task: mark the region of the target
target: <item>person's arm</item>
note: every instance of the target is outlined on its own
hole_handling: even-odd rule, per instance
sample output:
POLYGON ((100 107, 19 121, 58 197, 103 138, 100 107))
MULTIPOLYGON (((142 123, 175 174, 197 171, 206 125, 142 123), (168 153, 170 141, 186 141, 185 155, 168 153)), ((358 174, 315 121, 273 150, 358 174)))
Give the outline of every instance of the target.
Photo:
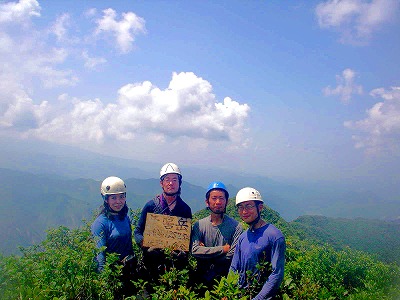
MULTIPOLYGON (((107 237, 106 237, 104 224, 97 219, 96 219, 92 225, 91 228, 92 235, 95 239, 96 247, 99 249, 104 246, 106 246, 107 241, 107 237)), ((99 252, 95 259, 97 263, 97 267, 98 271, 102 271, 104 269, 106 257, 105 259, 105 251, 100 251, 102 252, 99 252)))
POLYGON ((271 260, 272 272, 269 276, 267 280, 264 284, 259 294, 254 297, 253 300, 271 299, 277 292, 279 288, 284 276, 284 272, 285 256, 286 245, 284 237, 280 237, 282 238, 277 239, 274 244, 271 253, 271 260))
POLYGON ((193 227, 192 234, 192 255, 197 258, 211 258, 220 256, 226 253, 228 251, 225 251, 224 246, 220 246, 210 247, 205 246, 204 243, 203 235, 200 230, 199 222, 196 222, 193 227))
POLYGON ((238 223, 235 229, 235 231, 232 240, 232 244, 230 245, 230 249, 226 256, 228 259, 232 259, 233 255, 234 255, 236 246, 238 242, 239 238, 243 231, 243 228, 241 224, 239 223, 238 223))
POLYGON ((240 262, 240 250, 239 243, 241 242, 238 242, 235 248, 234 253, 229 270, 231 272, 237 272, 239 270, 240 262))
POLYGON ((149 211, 148 206, 149 208, 149 204, 147 202, 146 204, 142 210, 140 216, 140 217, 134 231, 134 238, 136 243, 141 247, 142 247, 143 239, 144 238, 143 235, 145 227, 146 221, 147 212, 149 211))

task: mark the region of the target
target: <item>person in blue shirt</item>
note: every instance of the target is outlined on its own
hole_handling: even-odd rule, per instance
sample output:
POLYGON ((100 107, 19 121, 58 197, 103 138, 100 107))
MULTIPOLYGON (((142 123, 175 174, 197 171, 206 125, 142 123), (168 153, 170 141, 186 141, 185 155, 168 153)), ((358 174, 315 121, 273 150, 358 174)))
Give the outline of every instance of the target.
POLYGON ((284 277, 285 252, 286 248, 285 238, 281 231, 273 225, 268 223, 261 218, 261 212, 263 208, 263 200, 260 193, 256 189, 249 187, 245 187, 238 192, 236 196, 236 206, 241 219, 250 226, 239 238, 231 264, 230 271, 239 273, 239 284, 242 289, 252 289, 251 285, 256 281, 262 283, 262 287, 252 299, 256 300, 267 299, 273 299, 277 293, 284 277), (269 263, 271 269, 261 268, 256 267, 264 263, 269 263))
POLYGON ((100 273, 103 270, 106 263, 107 253, 117 253, 119 257, 119 262, 123 267, 121 280, 125 286, 130 283, 130 278, 133 274, 136 268, 137 261, 133 249, 131 223, 128 214, 128 208, 126 202, 126 186, 123 180, 114 176, 105 179, 102 183, 100 189, 103 200, 103 205, 100 213, 91 226, 91 232, 95 240, 96 246, 99 249, 105 246, 105 249, 99 252, 95 258, 97 264, 97 268, 100 273))

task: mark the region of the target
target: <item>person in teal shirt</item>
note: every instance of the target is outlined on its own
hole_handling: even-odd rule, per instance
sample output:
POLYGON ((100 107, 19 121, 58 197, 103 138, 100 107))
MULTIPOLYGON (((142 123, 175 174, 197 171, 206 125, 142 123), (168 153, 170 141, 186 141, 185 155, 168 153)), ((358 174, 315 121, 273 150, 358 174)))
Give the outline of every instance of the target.
POLYGON ((102 183, 100 188, 103 201, 103 205, 100 213, 91 226, 91 232, 98 249, 105 247, 105 249, 100 251, 95 258, 97 265, 97 269, 100 273, 104 269, 106 262, 107 254, 112 253, 118 254, 119 259, 117 263, 123 265, 122 272, 121 281, 123 285, 120 293, 127 296, 132 287, 130 281, 135 276, 137 261, 133 248, 131 223, 128 214, 128 208, 126 202, 126 186, 123 180, 114 176, 112 176, 105 179, 102 183))

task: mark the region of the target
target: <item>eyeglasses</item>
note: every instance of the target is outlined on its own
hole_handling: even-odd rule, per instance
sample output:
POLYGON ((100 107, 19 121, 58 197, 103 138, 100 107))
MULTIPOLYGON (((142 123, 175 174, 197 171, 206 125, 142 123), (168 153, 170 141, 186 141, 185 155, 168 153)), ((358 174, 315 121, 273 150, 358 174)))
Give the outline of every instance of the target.
POLYGON ((162 181, 165 183, 170 183, 170 182, 175 184, 176 183, 179 181, 177 178, 171 178, 173 179, 166 177, 168 178, 164 178, 162 181))
POLYGON ((256 205, 251 204, 248 204, 244 205, 239 205, 237 206, 237 210, 240 212, 244 210, 249 211, 253 209, 256 205))

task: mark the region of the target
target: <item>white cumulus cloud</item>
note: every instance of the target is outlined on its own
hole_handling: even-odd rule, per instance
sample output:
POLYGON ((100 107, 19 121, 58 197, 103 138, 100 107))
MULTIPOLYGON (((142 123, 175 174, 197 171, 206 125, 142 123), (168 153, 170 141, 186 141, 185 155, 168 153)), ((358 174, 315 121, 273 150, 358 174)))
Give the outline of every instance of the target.
POLYGON ((335 95, 339 96, 342 102, 346 104, 350 101, 353 94, 362 94, 363 90, 361 85, 354 84, 355 75, 356 77, 356 72, 348 68, 343 71, 341 75, 336 75, 337 85, 334 89, 329 86, 324 88, 323 91, 324 95, 327 96, 335 95))
POLYGON ((379 97, 383 99, 383 101, 377 103, 367 110, 367 116, 365 119, 357 121, 348 121, 344 123, 344 126, 348 128, 359 132, 353 136, 355 143, 355 147, 364 149, 369 153, 378 153, 382 151, 389 151, 398 150, 400 145, 400 87, 392 87, 389 91, 382 88, 376 89, 370 92, 370 95, 374 97, 379 97))
POLYGON ((132 50, 134 41, 137 34, 146 32, 144 19, 138 16, 132 12, 122 13, 122 18, 119 22, 117 19, 117 14, 115 10, 109 8, 103 11, 104 16, 100 19, 96 20, 97 26, 95 33, 97 35, 99 35, 111 33, 115 38, 119 49, 122 53, 127 53, 132 50))
POLYGON ((374 31, 378 29, 384 24, 394 19, 397 14, 398 16, 400 3, 398 0, 374 0, 370 1, 366 0, 328 0, 317 5, 315 11, 320 28, 331 28, 336 30, 341 34, 340 41, 343 43, 351 43, 355 44, 364 43, 368 41, 374 31))
POLYGON ((0 23, 5 23, 24 22, 29 20, 33 16, 37 17, 40 16, 40 11, 41 9, 39 3, 35 0, 21 0, 18 2, 9 2, 0 4, 0 23))
POLYGON ((70 99, 67 95, 61 95, 55 103, 43 102, 38 105, 34 105, 32 100, 24 94, 23 96, 15 96, 6 108, 6 114, 0 116, 0 126, 9 130, 17 126, 25 117, 29 122, 23 123, 23 134, 46 140, 72 144, 91 143, 101 144, 105 142, 120 141, 137 141, 136 136, 152 141, 163 142, 171 140, 187 139, 209 141, 219 141, 234 144, 241 144, 245 129, 245 124, 250 108, 247 104, 241 104, 228 97, 224 98, 222 102, 216 101, 211 84, 207 81, 190 72, 186 73, 174 73, 168 87, 163 90, 158 88, 148 81, 130 84, 121 87, 118 92, 118 99, 113 103, 104 104, 100 99, 84 100, 74 98, 70 99))

